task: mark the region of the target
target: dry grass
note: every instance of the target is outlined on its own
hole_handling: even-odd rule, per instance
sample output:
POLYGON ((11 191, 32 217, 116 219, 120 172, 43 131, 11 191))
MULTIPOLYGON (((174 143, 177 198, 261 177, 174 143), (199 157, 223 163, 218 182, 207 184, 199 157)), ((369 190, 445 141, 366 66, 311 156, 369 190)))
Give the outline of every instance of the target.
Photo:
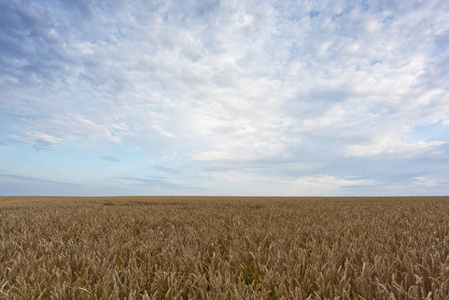
POLYGON ((29 198, 0 197, 0 299, 353 299, 449 299, 449 198, 439 197, 399 198, 261 198, 130 197, 116 198, 29 198))

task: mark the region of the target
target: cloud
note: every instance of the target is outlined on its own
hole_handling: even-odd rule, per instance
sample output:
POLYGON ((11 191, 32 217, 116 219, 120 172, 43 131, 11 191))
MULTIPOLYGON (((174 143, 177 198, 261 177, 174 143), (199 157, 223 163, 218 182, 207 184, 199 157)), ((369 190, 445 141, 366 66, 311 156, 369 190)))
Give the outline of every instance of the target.
POLYGON ((0 168, 0 171, 6 171, 6 169, 2 168, 0 168))
POLYGON ((368 180, 357 178, 343 178, 334 176, 326 175, 321 176, 306 176, 295 179, 289 182, 289 194, 294 195, 339 195, 340 193, 337 189, 344 188, 352 188, 360 186, 364 188, 370 186, 379 185, 379 182, 372 180, 368 180))
POLYGON ((120 162, 122 161, 114 157, 110 156, 102 156, 101 159, 112 162, 120 162))
POLYGON ((62 136, 67 140, 77 143, 83 143, 99 141, 118 143, 122 142, 121 136, 127 129, 127 125, 117 120, 115 122, 106 118, 94 120, 90 118, 77 114, 71 113, 73 114, 58 115, 48 119, 42 119, 33 122, 32 129, 47 132, 51 132, 56 135, 62 136))
POLYGON ((245 170, 234 171, 230 170, 223 171, 206 171, 201 173, 200 176, 209 180, 216 181, 221 181, 239 183, 237 182, 259 181, 269 181, 269 177, 261 175, 256 172, 252 172, 245 170))
POLYGON ((153 168, 160 171, 174 174, 180 173, 180 170, 179 170, 175 168, 159 165, 153 165, 153 168))
POLYGON ((22 176, 9 174, 2 174, 1 176, 3 176, 11 178, 20 180, 37 182, 42 183, 46 183, 59 185, 76 186, 81 186, 81 185, 73 183, 64 182, 58 181, 47 180, 39 178, 22 176))
POLYGON ((444 186, 448 184, 448 180, 435 177, 436 176, 421 176, 419 177, 414 177, 410 180, 414 183, 412 184, 428 187, 444 186))
POLYGON ((421 154, 432 155, 432 153, 438 153, 442 145, 447 144, 444 142, 435 141, 429 142, 420 141, 412 142, 400 141, 400 137, 396 136, 391 133, 386 133, 382 135, 373 137, 369 142, 360 145, 354 144, 347 146, 347 154, 351 156, 363 156, 387 154, 398 154, 403 157, 418 156, 421 154))
POLYGON ((437 171, 436 174, 423 174, 420 176, 413 177, 391 183, 385 184, 382 187, 384 194, 389 195, 439 195, 443 196, 447 195, 447 174, 440 174, 437 171))
POLYGON ((34 145, 33 144, 34 149, 38 150, 42 150, 55 149, 57 144, 58 145, 63 144, 61 140, 61 139, 55 137, 50 135, 39 132, 29 132, 28 134, 28 138, 34 145))
POLYGON ((161 189, 167 192, 174 194, 181 192, 185 192, 187 191, 191 193, 192 191, 198 193, 207 189, 203 187, 199 186, 191 186, 184 184, 170 181, 165 178, 161 177, 149 177, 145 178, 129 177, 116 177, 115 179, 121 180, 126 183, 133 182, 133 185, 137 185, 142 186, 149 188, 156 189, 161 189))

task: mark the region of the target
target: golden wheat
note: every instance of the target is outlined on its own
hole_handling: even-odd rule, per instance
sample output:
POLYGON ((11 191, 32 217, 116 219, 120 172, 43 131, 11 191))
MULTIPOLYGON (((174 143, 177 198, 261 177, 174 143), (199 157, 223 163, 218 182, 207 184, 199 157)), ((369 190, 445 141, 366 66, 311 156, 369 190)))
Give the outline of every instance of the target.
POLYGON ((389 198, 265 198, 167 197, 78 198, 0 197, 0 299, 426 299, 449 299, 449 198, 441 197, 389 198))

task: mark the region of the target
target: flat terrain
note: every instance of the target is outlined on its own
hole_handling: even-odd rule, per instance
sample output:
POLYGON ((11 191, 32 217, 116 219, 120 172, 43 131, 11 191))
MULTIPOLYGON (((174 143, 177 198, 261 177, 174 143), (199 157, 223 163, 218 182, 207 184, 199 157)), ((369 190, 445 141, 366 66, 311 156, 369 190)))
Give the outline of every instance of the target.
POLYGON ((155 197, 112 197, 92 198, 48 197, 0 197, 0 299, 309 299, 449 299, 449 197, 321 198, 155 197))

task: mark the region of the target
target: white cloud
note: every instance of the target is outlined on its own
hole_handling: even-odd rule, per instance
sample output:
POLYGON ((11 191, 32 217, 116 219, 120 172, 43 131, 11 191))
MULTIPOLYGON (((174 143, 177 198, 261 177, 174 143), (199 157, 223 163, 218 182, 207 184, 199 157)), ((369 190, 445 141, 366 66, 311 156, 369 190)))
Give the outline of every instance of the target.
POLYGON ((37 150, 54 149, 56 148, 56 145, 60 145, 63 144, 61 139, 58 138, 44 133, 32 131, 28 133, 27 139, 31 142, 33 143, 33 147, 37 150))
POLYGON ((401 137, 396 135, 393 133, 385 133, 385 134, 373 137, 371 140, 366 143, 357 145, 355 144, 347 146, 347 155, 352 156, 365 156, 385 154, 398 154, 402 157, 411 157, 426 153, 427 155, 438 150, 438 146, 444 145, 445 142, 434 141, 430 142, 418 141, 414 142, 400 141, 401 137))
POLYGON ((55 135, 62 136, 66 139, 79 143, 93 142, 98 141, 107 141, 116 143, 120 143, 123 133, 127 131, 127 124, 118 120, 114 121, 113 119, 94 120, 90 119, 85 116, 77 114, 66 114, 64 115, 60 115, 54 116, 48 119, 43 118, 38 121, 33 123, 32 129, 46 132, 50 132, 55 135))
POLYGON ((422 176, 418 177, 415 177, 411 178, 412 183, 418 185, 428 187, 432 187, 443 186, 447 185, 448 182, 447 179, 435 178, 437 177, 431 176, 422 176))
POLYGON ((373 180, 356 179, 336 177, 336 176, 325 175, 323 176, 306 176, 295 179, 288 182, 289 187, 288 191, 289 195, 312 195, 316 196, 323 195, 338 195, 345 194, 337 189, 348 187, 367 186, 376 185, 380 184, 377 181, 373 180))
POLYGON ((440 174, 426 174, 406 179, 401 181, 385 184, 382 187, 385 195, 427 195, 436 196, 440 195, 443 196, 447 195, 447 187, 448 183, 447 179, 447 174, 440 174))
POLYGON ((271 178, 252 172, 238 171, 234 171, 228 170, 230 171, 205 171, 199 175, 205 179, 215 181, 221 181, 237 183, 256 181, 269 181, 271 178))

